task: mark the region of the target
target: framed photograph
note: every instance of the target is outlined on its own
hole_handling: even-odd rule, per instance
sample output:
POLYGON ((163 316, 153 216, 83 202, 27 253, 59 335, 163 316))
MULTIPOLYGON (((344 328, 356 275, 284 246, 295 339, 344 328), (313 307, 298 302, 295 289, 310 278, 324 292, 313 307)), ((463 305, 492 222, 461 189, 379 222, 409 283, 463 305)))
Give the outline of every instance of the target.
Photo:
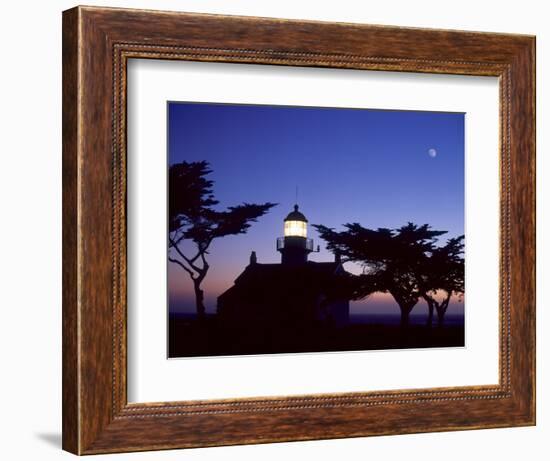
POLYGON ((535 38, 530 36, 88 7, 79 7, 63 12, 63 449, 78 454, 86 454, 533 425, 535 416, 535 38))

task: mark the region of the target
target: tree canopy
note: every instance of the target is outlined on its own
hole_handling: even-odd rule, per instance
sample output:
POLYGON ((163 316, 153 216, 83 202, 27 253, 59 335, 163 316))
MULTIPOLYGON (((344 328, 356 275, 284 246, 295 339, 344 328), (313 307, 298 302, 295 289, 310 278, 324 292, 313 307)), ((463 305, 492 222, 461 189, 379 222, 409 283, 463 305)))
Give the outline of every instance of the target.
POLYGON ((418 225, 410 222, 397 229, 382 228, 372 229, 366 228, 357 223, 345 223, 343 232, 321 225, 314 225, 322 239, 326 241, 328 250, 341 254, 345 261, 358 262, 363 268, 363 274, 359 276, 360 282, 354 294, 356 298, 365 297, 376 291, 390 292, 401 309, 402 323, 408 324, 410 313, 421 297, 434 299, 434 293, 441 289, 446 290, 450 293, 463 291, 463 260, 461 256, 463 248, 462 237, 452 239, 443 247, 437 247, 437 239, 447 231, 435 230, 428 224, 418 225))
POLYGON ((206 257, 209 247, 214 239, 230 235, 245 234, 253 223, 277 204, 269 202, 260 204, 246 203, 229 207, 221 211, 213 207, 219 204, 213 193, 213 180, 206 178, 212 171, 207 161, 191 162, 184 162, 170 165, 169 174, 169 247, 169 260, 183 268, 189 275, 194 282, 198 316, 204 315, 203 293, 200 286, 208 271, 209 267, 206 257), (194 243, 196 249, 190 254, 186 254, 182 244, 187 241, 194 243))

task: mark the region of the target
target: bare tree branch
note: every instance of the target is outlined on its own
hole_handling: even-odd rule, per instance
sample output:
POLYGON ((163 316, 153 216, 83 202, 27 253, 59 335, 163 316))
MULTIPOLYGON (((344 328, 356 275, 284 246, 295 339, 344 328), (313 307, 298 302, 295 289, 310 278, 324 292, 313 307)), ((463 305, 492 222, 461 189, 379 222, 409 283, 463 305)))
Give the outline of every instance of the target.
POLYGON ((180 261, 174 258, 168 257, 168 259, 169 261, 178 265, 184 269, 190 276, 194 281, 195 279, 195 274, 180 261))
POLYGON ((172 245, 172 246, 183 260, 196 272, 200 274, 204 269, 199 267, 194 264, 192 260, 187 257, 180 249, 170 237, 170 241, 172 245))

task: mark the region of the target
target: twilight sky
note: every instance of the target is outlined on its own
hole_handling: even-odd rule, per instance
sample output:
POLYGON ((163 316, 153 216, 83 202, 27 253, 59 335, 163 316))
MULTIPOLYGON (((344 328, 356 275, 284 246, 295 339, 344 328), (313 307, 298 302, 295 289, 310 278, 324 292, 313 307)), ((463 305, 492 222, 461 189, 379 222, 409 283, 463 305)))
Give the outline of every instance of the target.
MULTIPOLYGON (((207 160, 213 170, 210 177, 214 182, 214 193, 222 208, 244 202, 255 203, 274 202, 279 204, 251 227, 248 233, 215 240, 210 249, 209 261, 211 268, 204 283, 207 312, 215 312, 217 296, 227 289, 248 263, 251 250, 257 251, 258 262, 280 262, 280 255, 275 248, 276 238, 283 235, 283 221, 294 205, 297 186, 299 207, 311 224, 322 224, 339 229, 346 222, 358 222, 366 227, 398 227, 410 221, 419 224, 430 223, 434 229, 449 231, 445 238, 464 234, 464 113, 455 113, 219 104, 170 102, 168 106, 168 164, 186 161, 207 160)), ((194 312, 194 303, 191 281, 181 267, 168 263, 170 312, 194 312)), ((352 303, 352 313, 399 313, 398 307, 389 295, 373 295, 366 300, 352 303)), ((333 258, 310 225, 307 235, 321 246, 321 253, 311 253, 309 260, 330 262, 333 258)), ((419 304, 412 313, 425 313, 426 307, 419 304)), ((351 265, 346 265, 347 270, 358 271, 351 265)), ((454 309, 457 313, 463 307, 456 305, 454 309)))

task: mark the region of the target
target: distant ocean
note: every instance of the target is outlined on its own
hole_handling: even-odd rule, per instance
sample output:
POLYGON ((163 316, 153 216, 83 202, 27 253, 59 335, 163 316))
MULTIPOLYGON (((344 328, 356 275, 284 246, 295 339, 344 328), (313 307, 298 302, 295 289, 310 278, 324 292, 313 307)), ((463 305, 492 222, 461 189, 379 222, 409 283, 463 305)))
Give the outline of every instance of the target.
MULTIPOLYGON (((398 325, 400 322, 400 315, 393 313, 389 314, 383 313, 352 313, 350 315, 350 322, 354 324, 371 324, 398 325)), ((445 316, 445 325, 450 326, 459 326, 464 325, 464 315, 449 314, 445 316)), ((426 324, 427 318, 427 313, 416 314, 412 313, 410 317, 410 325, 422 325, 426 324)), ((171 313, 170 317, 175 320, 184 320, 191 321, 196 318, 196 314, 192 313, 171 313)), ((437 324, 437 317, 434 312, 434 324, 437 324)), ((215 314, 207 314, 207 316, 213 315, 215 314)))
MULTIPOLYGON (((356 324, 373 324, 396 325, 400 323, 400 314, 369 313, 350 313, 350 322, 356 324)), ((464 325, 464 315, 452 315, 450 314, 445 316, 444 323, 449 326, 457 326, 464 325)), ((422 325, 426 324, 427 318, 427 314, 411 314, 410 319, 410 325, 422 325)), ((434 324, 437 323, 437 317, 434 312, 434 324)))

